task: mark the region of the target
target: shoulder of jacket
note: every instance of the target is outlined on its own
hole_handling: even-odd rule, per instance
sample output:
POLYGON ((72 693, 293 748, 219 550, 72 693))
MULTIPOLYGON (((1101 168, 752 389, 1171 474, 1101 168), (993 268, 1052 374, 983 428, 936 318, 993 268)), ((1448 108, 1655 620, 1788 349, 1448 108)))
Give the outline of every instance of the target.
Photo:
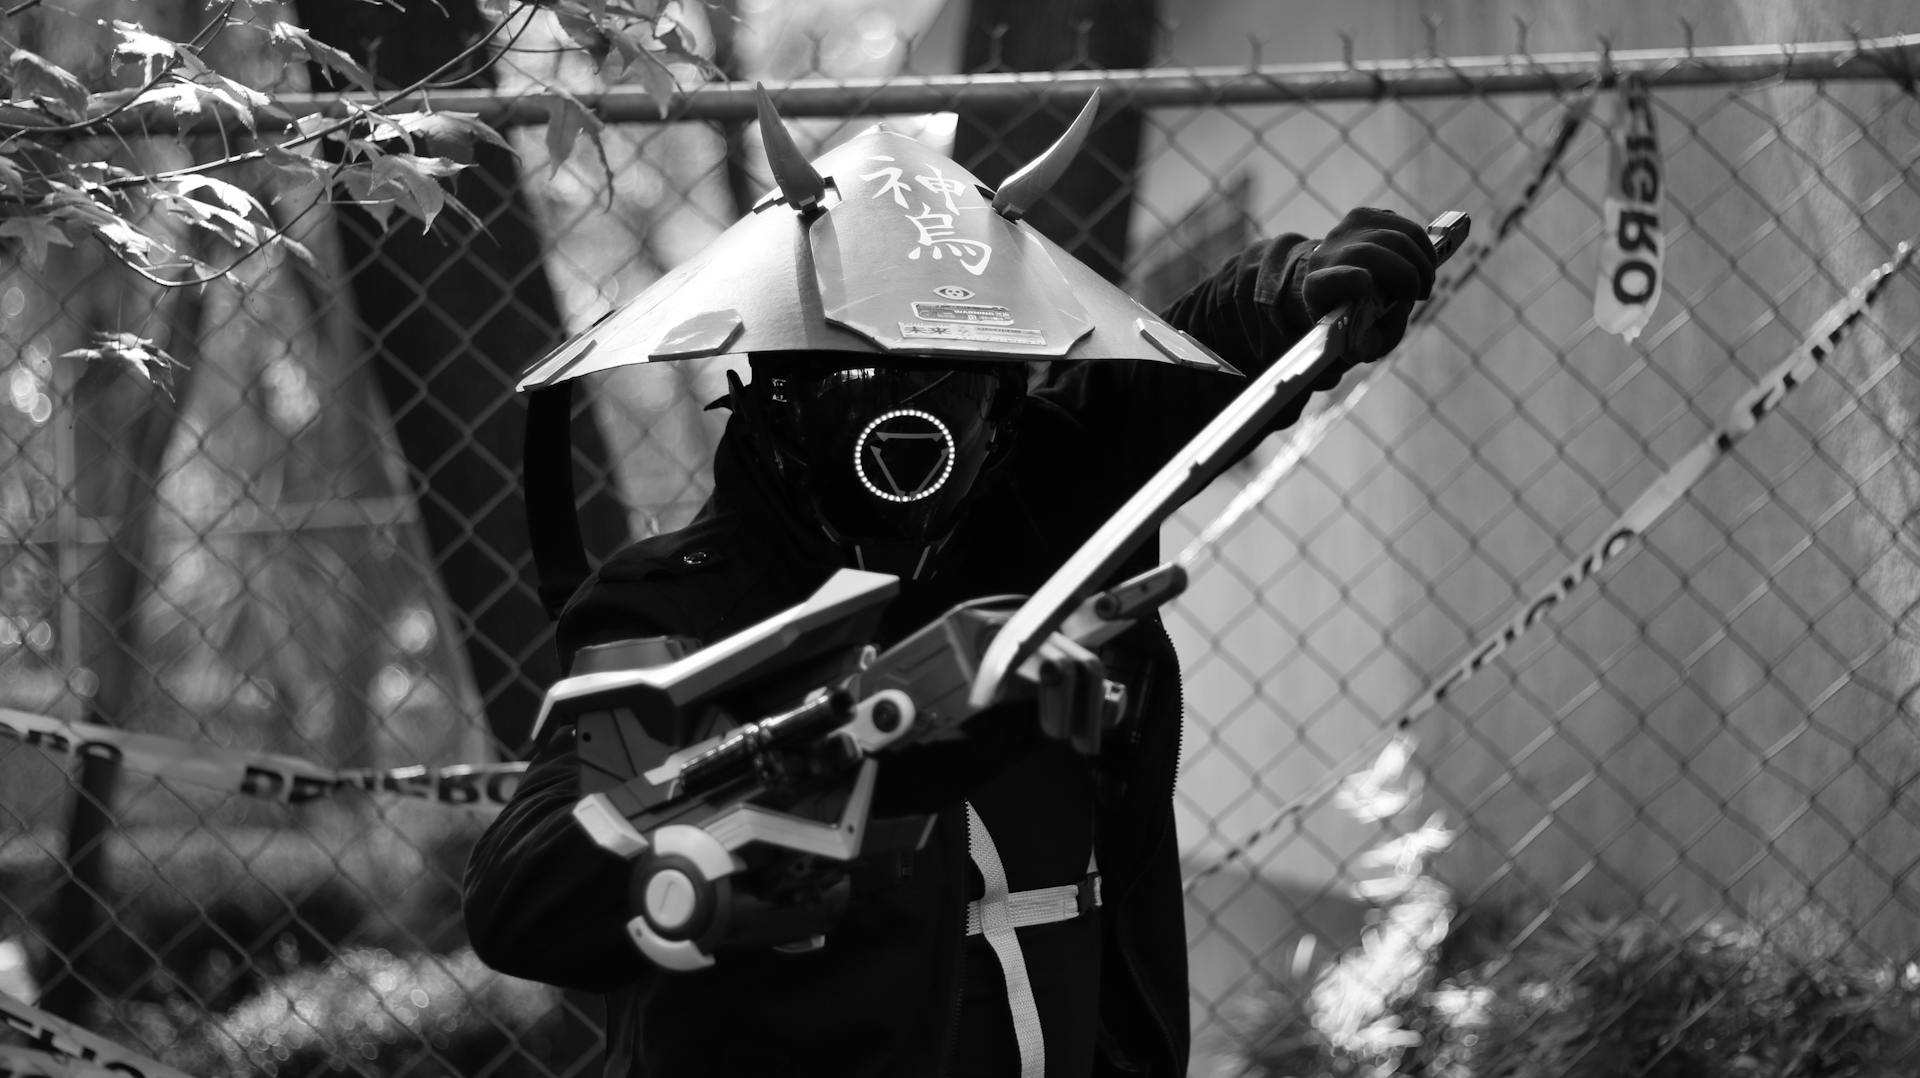
POLYGON ((570 666, 579 647, 639 637, 677 635, 702 640, 714 640, 720 618, 751 590, 762 574, 764 555, 756 555, 738 523, 724 516, 630 544, 603 562, 567 603, 556 626, 556 641, 564 664, 570 666))
POLYGON ((742 554, 738 522, 727 516, 721 516, 696 523, 677 531, 654 536, 632 543, 609 558, 594 574, 597 579, 611 582, 661 580, 712 573, 740 562, 742 554))

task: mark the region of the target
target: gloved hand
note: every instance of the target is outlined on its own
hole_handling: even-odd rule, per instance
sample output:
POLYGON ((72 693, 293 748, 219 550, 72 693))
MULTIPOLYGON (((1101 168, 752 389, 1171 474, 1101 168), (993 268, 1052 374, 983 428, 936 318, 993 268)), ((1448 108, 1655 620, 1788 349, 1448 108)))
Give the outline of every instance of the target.
POLYGON ((1376 301, 1384 308, 1369 330, 1362 333, 1348 357, 1352 362, 1370 362, 1390 352, 1404 336, 1413 303, 1431 296, 1438 260, 1422 225, 1389 210, 1362 207, 1350 210, 1297 267, 1302 298, 1310 315, 1316 320, 1342 304, 1376 301))

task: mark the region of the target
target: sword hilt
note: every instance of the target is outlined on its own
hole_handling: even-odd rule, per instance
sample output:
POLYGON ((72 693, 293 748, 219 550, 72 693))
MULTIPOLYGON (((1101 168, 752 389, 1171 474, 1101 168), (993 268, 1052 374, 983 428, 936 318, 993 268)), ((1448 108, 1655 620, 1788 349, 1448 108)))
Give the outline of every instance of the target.
MULTIPOLYGON (((1329 331, 1329 346, 1320 358, 1316 371, 1323 368, 1339 370, 1356 360, 1373 360, 1386 353, 1370 354, 1367 345, 1372 327, 1390 307, 1376 297, 1342 305, 1324 315, 1319 321, 1329 331)), ((1462 211, 1447 211, 1434 218, 1425 228, 1425 234, 1435 254, 1436 268, 1446 263, 1463 247, 1470 233, 1470 217, 1462 211)), ((1315 388, 1326 388, 1316 381, 1315 388)))
POLYGON ((1470 232, 1470 217, 1462 211, 1448 211, 1433 219, 1426 228, 1426 234, 1434 249, 1438 263, 1445 263, 1463 246, 1470 232))

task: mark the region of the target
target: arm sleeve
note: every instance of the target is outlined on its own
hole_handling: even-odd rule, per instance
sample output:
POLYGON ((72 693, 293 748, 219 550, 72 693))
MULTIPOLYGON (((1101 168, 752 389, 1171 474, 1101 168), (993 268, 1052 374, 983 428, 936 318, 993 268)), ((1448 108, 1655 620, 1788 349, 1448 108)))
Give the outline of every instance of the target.
POLYGON ((503 973, 571 989, 607 992, 630 983, 651 968, 626 935, 629 869, 625 861, 595 845, 570 815, 581 794, 571 726, 556 731, 534 757, 511 801, 484 833, 468 861, 462 893, 470 941, 482 962, 503 973))
MULTIPOLYGON (((1160 363, 1089 360, 1073 364, 1039 393, 1075 416, 1096 443, 1116 448, 1110 459, 1127 462, 1141 482, 1246 387, 1247 379, 1160 363)), ((1287 234, 1254 244, 1231 258, 1161 313, 1169 323, 1193 336, 1249 377, 1259 374, 1305 334, 1313 324, 1300 290, 1298 265, 1315 245, 1297 234, 1287 234)), ((1280 430, 1298 420, 1304 400, 1277 418, 1270 429, 1280 430)))
MULTIPOLYGON (((470 941, 481 960, 500 972, 569 989, 608 992, 629 984, 653 969, 628 937, 630 865, 621 858, 595 845, 571 815, 582 794, 574 728, 568 725, 546 734, 509 803, 482 834, 469 858, 463 883, 463 905, 470 941)), ((634 613, 640 606, 629 591, 606 581, 597 573, 575 596, 556 627, 564 664, 570 665, 574 652, 585 644, 657 633, 634 613)))
POLYGON ((1287 234, 1254 244, 1234 256, 1165 309, 1162 317, 1208 346, 1248 375, 1258 374, 1313 325, 1294 268, 1317 245, 1296 234, 1287 234))

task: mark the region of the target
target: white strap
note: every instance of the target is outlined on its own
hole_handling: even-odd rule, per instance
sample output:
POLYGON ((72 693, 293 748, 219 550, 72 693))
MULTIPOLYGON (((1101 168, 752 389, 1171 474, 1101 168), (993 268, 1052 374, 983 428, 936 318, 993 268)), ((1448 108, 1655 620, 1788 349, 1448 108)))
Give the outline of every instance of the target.
MULTIPOLYGON (((1066 885, 1010 893, 1006 900, 1009 924, 1016 929, 1070 920, 1084 912, 1082 902, 1090 899, 1089 905, 1095 907, 1101 904, 1100 883, 1098 875, 1090 875, 1084 884, 1066 885)), ((967 935, 979 935, 982 931, 981 902, 969 902, 967 913, 967 935)))
MULTIPOLYGON (((972 803, 967 803, 967 812, 970 854, 984 881, 983 897, 977 904, 977 916, 981 933, 997 955, 1006 981, 1011 1014, 1021 1060, 1020 1078, 1045 1078, 1044 1043, 1037 1005, 1011 916, 1009 885, 997 849, 972 803)), ((970 926, 974 919, 970 908, 970 926)))

